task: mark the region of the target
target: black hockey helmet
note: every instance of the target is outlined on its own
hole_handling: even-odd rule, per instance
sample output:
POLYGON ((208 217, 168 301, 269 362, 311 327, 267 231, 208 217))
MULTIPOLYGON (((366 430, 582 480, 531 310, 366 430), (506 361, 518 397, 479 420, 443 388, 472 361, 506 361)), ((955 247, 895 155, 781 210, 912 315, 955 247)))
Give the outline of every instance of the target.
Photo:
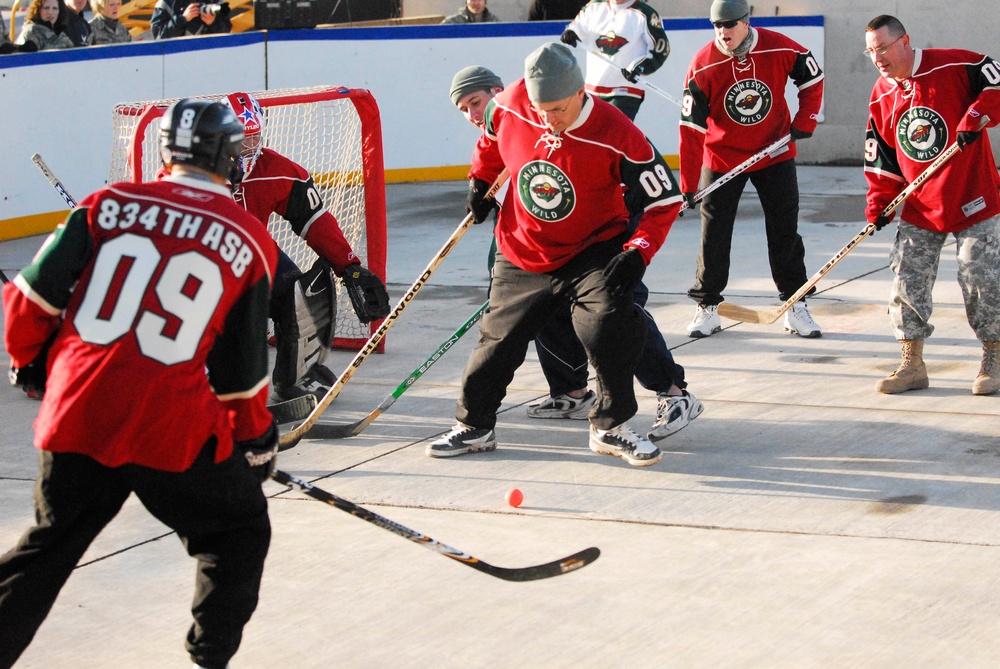
POLYGON ((218 102, 199 100, 182 99, 170 106, 160 120, 160 141, 161 157, 164 164, 183 164, 192 165, 223 177, 232 182, 238 175, 240 154, 244 137, 244 127, 231 109, 218 102))

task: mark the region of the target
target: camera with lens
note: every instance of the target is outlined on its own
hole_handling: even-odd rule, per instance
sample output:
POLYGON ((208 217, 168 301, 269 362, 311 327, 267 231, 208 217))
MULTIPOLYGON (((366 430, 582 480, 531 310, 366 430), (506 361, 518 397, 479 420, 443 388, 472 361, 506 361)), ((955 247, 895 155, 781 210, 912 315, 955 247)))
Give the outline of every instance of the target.
POLYGON ((200 12, 205 14, 225 17, 229 12, 229 7, 228 3, 202 3, 199 8, 200 12))

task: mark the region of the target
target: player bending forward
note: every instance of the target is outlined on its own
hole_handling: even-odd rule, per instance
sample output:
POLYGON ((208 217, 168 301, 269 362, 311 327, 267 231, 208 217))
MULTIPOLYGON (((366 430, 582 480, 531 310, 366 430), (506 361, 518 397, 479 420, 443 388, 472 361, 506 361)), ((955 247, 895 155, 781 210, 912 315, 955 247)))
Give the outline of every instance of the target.
POLYGON ((481 320, 479 343, 467 363, 453 431, 427 446, 427 455, 438 458, 496 449, 496 413, 532 339, 561 301, 570 302, 573 324, 597 375, 597 402, 590 414, 590 448, 599 453, 620 456, 633 465, 648 466, 661 460, 663 453, 647 439, 635 433, 626 422, 638 410, 631 378, 646 335, 642 315, 633 302, 633 292, 678 214, 682 200, 671 173, 657 150, 621 112, 584 91, 584 77, 569 47, 551 42, 532 52, 525 61, 525 77, 498 94, 487 106, 484 130, 473 155, 468 206, 477 223, 486 219, 496 204, 484 195, 505 167, 513 178, 495 229, 498 247, 488 309, 481 320), (632 233, 622 185, 634 191, 642 216, 632 233))
POLYGON ((161 150, 168 174, 161 180, 144 184, 118 183, 85 198, 47 240, 31 264, 3 288, 6 346, 12 360, 12 383, 47 385, 35 424, 35 446, 42 452, 35 498, 36 523, 0 561, 0 668, 10 668, 29 644, 87 547, 115 516, 132 491, 155 517, 174 530, 198 565, 187 648, 196 666, 223 669, 238 649, 244 627, 255 610, 271 529, 261 483, 273 469, 278 435, 267 407, 266 309, 277 260, 275 246, 261 223, 233 202, 228 181, 235 175, 243 130, 233 113, 216 102, 182 100, 168 109, 162 121, 161 150), (128 398, 115 401, 128 386, 128 398))
POLYGON ((264 146, 265 119, 259 102, 249 93, 237 92, 222 99, 244 124, 245 136, 240 158, 242 177, 234 187, 235 200, 266 225, 272 212, 282 216, 321 259, 305 274, 281 251, 273 289, 270 316, 274 323, 277 355, 272 378, 274 395, 279 399, 291 399, 310 393, 321 399, 337 379, 323 363, 332 344, 336 319, 336 292, 330 270, 343 279, 357 316, 363 324, 383 318, 390 312, 386 289, 382 280, 363 266, 344 235, 336 219, 325 207, 312 178, 301 165, 264 146))

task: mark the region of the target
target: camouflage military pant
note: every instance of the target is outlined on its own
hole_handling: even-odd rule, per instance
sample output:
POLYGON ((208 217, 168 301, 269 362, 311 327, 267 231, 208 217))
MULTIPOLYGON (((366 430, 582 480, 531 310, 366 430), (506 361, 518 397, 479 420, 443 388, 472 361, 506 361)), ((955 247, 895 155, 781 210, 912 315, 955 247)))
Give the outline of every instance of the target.
MULTIPOLYGON (((888 312, 895 336, 898 340, 924 339, 930 336, 934 328, 929 321, 933 310, 932 293, 937 276, 941 251, 949 235, 928 230, 900 221, 890 255, 890 264, 894 277, 888 312)), ((962 291, 968 320, 978 339, 982 341, 1000 341, 1000 216, 995 216, 954 234, 956 241, 957 279, 962 291)))

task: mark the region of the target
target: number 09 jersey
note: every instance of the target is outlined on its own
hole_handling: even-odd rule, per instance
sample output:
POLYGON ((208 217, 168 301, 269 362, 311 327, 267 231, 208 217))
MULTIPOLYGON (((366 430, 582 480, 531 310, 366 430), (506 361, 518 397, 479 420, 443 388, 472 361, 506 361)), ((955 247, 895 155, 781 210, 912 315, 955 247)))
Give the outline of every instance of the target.
POLYGON ((229 188, 196 178, 171 177, 145 184, 118 183, 85 198, 47 240, 31 264, 4 288, 5 341, 15 367, 29 364, 55 332, 48 358, 48 382, 35 425, 35 447, 53 452, 81 452, 110 467, 134 463, 165 471, 187 470, 209 437, 217 436, 216 462, 231 454, 234 440, 255 438, 268 429, 266 325, 270 289, 278 250, 262 224, 233 201, 229 188))

